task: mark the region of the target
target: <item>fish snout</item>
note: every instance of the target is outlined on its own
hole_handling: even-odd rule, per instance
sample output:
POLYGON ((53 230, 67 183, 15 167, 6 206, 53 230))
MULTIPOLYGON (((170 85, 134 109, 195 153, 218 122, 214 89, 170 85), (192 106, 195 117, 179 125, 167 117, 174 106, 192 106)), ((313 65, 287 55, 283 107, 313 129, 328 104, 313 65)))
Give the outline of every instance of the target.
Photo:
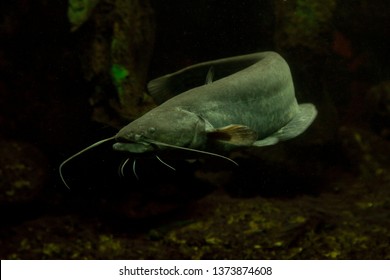
POLYGON ((155 132, 157 130, 153 127, 149 127, 148 129, 144 129, 143 127, 139 127, 136 131, 132 130, 123 129, 119 131, 115 137, 115 140, 119 142, 140 142, 145 138, 152 138, 152 136, 155 132))
POLYGON ((113 149, 117 151, 133 153, 143 153, 153 151, 155 148, 146 140, 152 136, 156 129, 154 128, 143 129, 143 127, 138 127, 137 131, 131 130, 125 128, 119 131, 115 137, 116 142, 118 142, 113 145, 113 149))
POLYGON ((113 148, 115 151, 124 152, 135 154, 150 152, 154 150, 154 148, 153 146, 147 143, 141 142, 135 142, 131 143, 127 142, 118 142, 113 145, 113 148))

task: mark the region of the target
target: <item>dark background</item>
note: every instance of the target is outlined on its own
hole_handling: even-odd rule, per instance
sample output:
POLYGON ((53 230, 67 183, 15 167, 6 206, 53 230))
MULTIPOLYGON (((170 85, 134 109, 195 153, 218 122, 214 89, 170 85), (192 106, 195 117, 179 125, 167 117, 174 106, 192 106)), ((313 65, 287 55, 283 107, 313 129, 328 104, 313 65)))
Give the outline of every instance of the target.
MULTIPOLYGON (((71 190, 64 186, 58 175, 58 165, 70 155, 98 140, 114 135, 118 128, 132 120, 113 107, 102 107, 106 114, 112 116, 113 122, 99 121, 92 99, 97 96, 97 85, 106 90, 102 98, 115 96, 115 86, 109 78, 109 64, 98 76, 84 57, 91 55, 93 61, 97 61, 91 50, 96 38, 108 43, 112 36, 110 31, 116 15, 104 17, 104 8, 115 12, 120 1, 101 1, 84 24, 73 33, 67 17, 68 2, 64 1, 19 0, 0 2, 0 225, 0 258, 5 259, 108 259, 168 258, 173 259, 264 258, 283 259, 388 259, 390 238, 389 139, 390 88, 389 73, 389 5, 386 0, 368 1, 310 0, 278 1, 255 0, 239 1, 150 1, 154 22, 154 42, 138 47, 152 50, 144 75, 148 80, 198 62, 259 51, 273 50, 279 52, 289 63, 294 80, 298 102, 314 102, 319 112, 317 119, 305 134, 286 143, 254 151, 241 151, 231 156, 241 165, 238 170, 219 162, 199 163, 169 162, 178 169, 173 173, 154 159, 140 158, 137 164, 139 182, 133 177, 131 164, 125 165, 126 177, 120 177, 117 171, 124 157, 113 152, 109 144, 90 151, 67 164, 63 171, 71 190), (93 73, 95 78, 89 79, 87 73, 93 73)), ((102 52, 108 61, 111 54, 102 52)))

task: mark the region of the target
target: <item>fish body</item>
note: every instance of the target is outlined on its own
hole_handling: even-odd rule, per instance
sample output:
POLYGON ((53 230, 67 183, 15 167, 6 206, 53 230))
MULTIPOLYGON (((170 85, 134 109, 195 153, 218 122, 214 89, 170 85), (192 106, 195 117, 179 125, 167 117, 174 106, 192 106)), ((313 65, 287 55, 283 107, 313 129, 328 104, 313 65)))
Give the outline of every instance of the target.
POLYGON ((117 142, 113 146, 114 150, 136 153, 142 153, 170 148, 174 146, 200 150, 229 150, 236 147, 249 146, 263 146, 275 144, 280 141, 295 137, 305 131, 315 118, 317 113, 314 105, 309 103, 299 105, 296 99, 293 82, 288 64, 280 55, 274 52, 257 53, 215 60, 197 64, 153 80, 148 85, 149 92, 160 105, 121 129, 115 137, 117 142))

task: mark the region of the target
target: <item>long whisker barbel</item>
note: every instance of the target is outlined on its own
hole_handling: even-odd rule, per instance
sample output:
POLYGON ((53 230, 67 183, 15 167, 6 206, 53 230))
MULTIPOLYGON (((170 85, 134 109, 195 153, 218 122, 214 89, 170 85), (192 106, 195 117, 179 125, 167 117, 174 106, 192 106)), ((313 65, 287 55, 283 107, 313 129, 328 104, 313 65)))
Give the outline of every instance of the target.
POLYGON ((156 155, 155 157, 163 164, 174 171, 176 171, 176 169, 165 162, 158 156, 156 155))
MULTIPOLYGON (((59 169, 59 174, 62 181, 65 186, 69 189, 70 188, 65 179, 63 175, 63 167, 70 161, 89 150, 109 141, 115 140, 116 136, 113 136, 108 138, 101 140, 85 148, 68 158, 60 164, 59 169)), ((189 151, 197 153, 204 154, 221 158, 229 161, 238 167, 238 163, 231 159, 227 157, 214 153, 195 149, 184 147, 174 145, 148 139, 147 142, 154 145, 158 146, 162 146, 189 151)), ((124 170, 126 165, 130 159, 128 157, 119 167, 119 175, 124 176, 124 170)), ((137 180, 139 180, 139 177, 136 171, 136 160, 134 159, 132 167, 133 173, 137 180)), ((165 162, 161 158, 156 155, 156 158, 163 164, 169 168, 175 171, 176 169, 165 162)))
MULTIPOLYGON (((124 169, 127 163, 129 162, 130 158, 128 158, 124 161, 123 162, 119 167, 119 174, 120 176, 125 177, 125 174, 124 169)), ((135 176, 138 181, 139 179, 139 177, 136 171, 136 159, 134 159, 133 162, 132 168, 134 176, 135 176)))
POLYGON ((137 180, 139 180, 139 176, 137 175, 136 168, 136 159, 134 159, 133 162, 132 168, 134 176, 135 176, 137 180))
POLYGON ((197 153, 204 154, 212 156, 221 158, 231 162, 232 163, 237 166, 239 166, 239 164, 237 162, 230 158, 219 154, 214 153, 201 150, 193 149, 191 148, 178 146, 170 144, 164 143, 157 141, 153 141, 155 140, 148 139, 147 142, 150 143, 154 144, 158 146, 163 146, 178 149, 184 150, 197 153))
POLYGON ((124 174, 124 170, 125 166, 128 162, 130 159, 131 158, 127 158, 123 163, 122 162, 119 168, 119 172, 120 176, 124 177, 125 176, 124 174))
POLYGON ((115 136, 113 136, 99 141, 85 148, 68 158, 60 164, 59 169, 59 174, 62 181, 67 188, 70 189, 64 178, 62 170, 65 164, 69 162, 71 160, 89 150, 104 143, 115 139, 115 136))

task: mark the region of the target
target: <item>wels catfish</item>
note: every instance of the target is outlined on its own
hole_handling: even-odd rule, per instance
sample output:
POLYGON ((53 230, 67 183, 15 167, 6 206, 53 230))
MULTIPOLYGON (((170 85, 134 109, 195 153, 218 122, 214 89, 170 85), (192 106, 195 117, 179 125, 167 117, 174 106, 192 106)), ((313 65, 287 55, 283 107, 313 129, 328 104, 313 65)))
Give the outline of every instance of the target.
POLYGON ((242 147, 260 147, 270 145, 296 137, 305 131, 316 117, 317 112, 313 103, 298 104, 295 95, 291 73, 288 64, 280 55, 274 52, 261 52, 252 54, 220 59, 197 64, 153 80, 148 83, 148 90, 156 102, 160 105, 124 127, 113 137, 99 141, 69 158, 60 165, 60 173, 62 178, 61 168, 65 163, 89 149, 108 141, 115 140, 113 150, 134 154, 156 154, 163 151, 183 150, 217 156, 232 160, 216 153, 221 153, 242 147))
POLYGON ((204 151, 213 150, 222 151, 244 146, 253 146, 258 147, 275 144, 280 141, 295 137, 304 132, 314 119, 317 113, 314 104, 298 104, 295 96, 293 83, 289 67, 285 60, 278 54, 274 52, 262 52, 206 62, 194 65, 151 81, 148 85, 148 90, 155 100, 162 104, 142 116, 121 129, 114 138, 118 142, 113 145, 114 150, 132 153, 142 153, 169 148, 180 147, 204 151))

